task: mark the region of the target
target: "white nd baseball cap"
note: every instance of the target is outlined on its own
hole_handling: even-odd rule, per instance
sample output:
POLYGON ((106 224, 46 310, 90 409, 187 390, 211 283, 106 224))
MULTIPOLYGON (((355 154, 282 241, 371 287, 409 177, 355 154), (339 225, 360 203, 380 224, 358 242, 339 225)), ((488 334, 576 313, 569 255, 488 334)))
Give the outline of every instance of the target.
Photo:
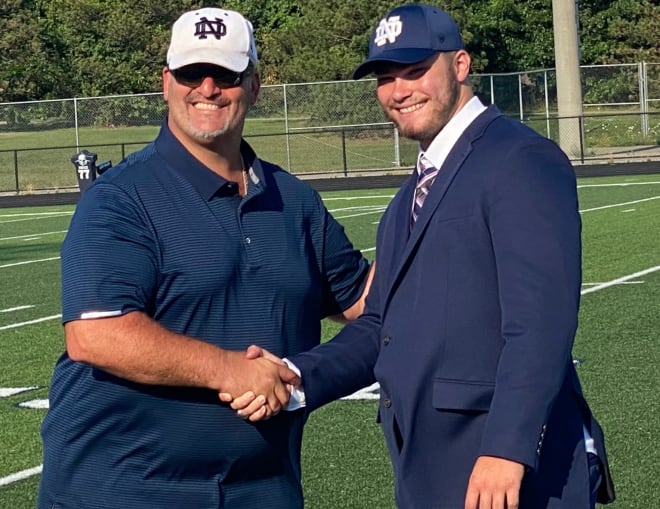
POLYGON ((238 12, 215 8, 204 8, 185 13, 173 24, 170 44, 167 55, 167 66, 173 70, 192 64, 203 63, 213 64, 235 72, 243 72, 248 66, 249 62, 257 64, 257 56, 252 24, 238 12))

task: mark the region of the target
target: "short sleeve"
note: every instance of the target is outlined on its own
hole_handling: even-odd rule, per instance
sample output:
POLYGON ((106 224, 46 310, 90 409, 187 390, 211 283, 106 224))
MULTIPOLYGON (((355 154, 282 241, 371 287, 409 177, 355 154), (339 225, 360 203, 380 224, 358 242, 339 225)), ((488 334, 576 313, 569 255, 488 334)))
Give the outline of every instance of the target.
POLYGON ((357 301, 361 296, 365 286, 369 269, 369 261, 365 259, 359 250, 355 249, 345 232, 343 227, 323 206, 324 222, 324 241, 323 264, 324 275, 327 286, 327 293, 323 308, 323 315, 327 316, 339 313, 347 309, 357 301))
POLYGON ((96 181, 83 195, 76 209, 61 250, 63 323, 79 319, 115 316, 138 310, 149 312, 157 284, 157 245, 153 231, 138 201, 113 183, 96 181))

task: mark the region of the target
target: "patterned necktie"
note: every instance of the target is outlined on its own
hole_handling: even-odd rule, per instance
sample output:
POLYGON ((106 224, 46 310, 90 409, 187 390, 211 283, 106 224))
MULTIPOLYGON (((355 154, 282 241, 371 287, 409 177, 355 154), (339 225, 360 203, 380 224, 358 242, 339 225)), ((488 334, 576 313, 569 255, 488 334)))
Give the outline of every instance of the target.
POLYGON ((424 156, 420 156, 418 164, 418 178, 416 186, 413 207, 411 217, 411 228, 419 216, 423 204, 438 173, 439 169, 434 167, 424 156))

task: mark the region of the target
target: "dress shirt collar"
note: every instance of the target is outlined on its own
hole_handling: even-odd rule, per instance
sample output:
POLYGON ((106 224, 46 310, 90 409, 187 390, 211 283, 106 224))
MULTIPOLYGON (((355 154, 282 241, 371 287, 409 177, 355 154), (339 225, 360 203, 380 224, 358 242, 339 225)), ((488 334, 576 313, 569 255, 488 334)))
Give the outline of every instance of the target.
MULTIPOLYGON (((487 109, 481 102, 477 96, 474 96, 454 115, 446 125, 433 140, 425 152, 419 149, 418 160, 423 157, 431 163, 436 168, 440 168, 451 150, 459 138, 468 127, 481 113, 487 109)), ((417 170, 419 173, 419 164, 417 164, 417 170)))

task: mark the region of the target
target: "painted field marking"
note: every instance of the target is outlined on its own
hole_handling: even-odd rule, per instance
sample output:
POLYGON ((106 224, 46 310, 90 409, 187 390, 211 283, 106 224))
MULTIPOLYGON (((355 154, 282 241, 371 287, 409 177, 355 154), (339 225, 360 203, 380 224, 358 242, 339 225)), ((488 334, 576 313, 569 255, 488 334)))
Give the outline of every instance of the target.
POLYGON ((580 213, 582 213, 612 208, 631 205, 639 203, 651 201, 660 199, 660 196, 656 196, 652 197, 643 199, 620 203, 591 208, 589 209, 580 210, 580 213))
POLYGON ((581 295, 591 293, 617 285, 618 285, 660 270, 660 265, 653 267, 631 274, 603 283, 597 285, 590 288, 585 289, 581 291, 581 295))
POLYGON ((61 258, 58 255, 57 257, 53 257, 42 259, 25 261, 21 262, 17 262, 3 265, 0 265, 0 269, 2 268, 6 268, 24 265, 49 261, 58 260, 61 258))
POLYGON ((56 315, 48 316, 24 322, 16 323, 3 326, 0 327, 0 331, 5 330, 22 327, 23 326, 30 325, 43 322, 61 318, 62 317, 61 313, 56 315))
POLYGON ((394 195, 365 195, 363 196, 358 196, 336 197, 328 197, 323 199, 323 201, 327 201, 344 200, 348 201, 368 199, 390 199, 394 197, 394 195))
POLYGON ((41 233, 37 234, 25 235, 9 237, 0 238, 0 241, 14 240, 18 240, 35 237, 37 236, 41 237, 43 236, 56 234, 67 233, 68 230, 63 230, 61 231, 57 231, 41 233))
POLYGON ((33 308, 36 306, 32 305, 25 305, 23 306, 18 306, 10 308, 2 309, 0 309, 0 313, 6 313, 27 309, 33 308))
POLYGON ((5 388, 0 388, 0 398, 4 398, 8 397, 25 392, 34 390, 40 388, 37 386, 33 386, 31 387, 27 387, 5 388))
POLYGON ((5 218, 26 217, 47 217, 51 216, 64 215, 68 214, 69 215, 73 214, 73 211, 54 211, 50 212, 19 213, 5 214, 0 214, 0 218, 5 218))
POLYGON ((371 211, 376 210, 374 211, 384 210, 386 207, 386 205, 364 205, 366 206, 350 207, 338 208, 329 210, 331 213, 351 211, 371 211))
POLYGON ((24 402, 18 404, 19 407, 29 409, 49 409, 49 399, 35 399, 37 400, 32 400, 24 402))
POLYGON ((589 188, 612 187, 623 187, 634 186, 649 185, 653 185, 660 184, 660 181, 653 181, 649 182, 636 182, 616 183, 594 184, 585 184, 576 186, 578 189, 585 188, 589 188))
MULTIPOLYGON (((619 285, 626 285, 639 284, 643 284, 646 282, 643 280, 639 280, 637 281, 627 281, 619 283, 619 285)), ((582 283, 582 286, 594 286, 606 284, 608 284, 604 282, 592 282, 588 283, 582 283)))
POLYGON ((381 213, 385 210, 385 206, 381 209, 367 212, 352 214, 351 215, 337 216, 336 219, 341 219, 357 217, 379 213, 381 213))
POLYGON ((37 475, 41 473, 44 465, 39 465, 39 466, 29 469, 18 472, 2 478, 0 478, 0 486, 4 486, 19 481, 26 479, 32 476, 37 475))

